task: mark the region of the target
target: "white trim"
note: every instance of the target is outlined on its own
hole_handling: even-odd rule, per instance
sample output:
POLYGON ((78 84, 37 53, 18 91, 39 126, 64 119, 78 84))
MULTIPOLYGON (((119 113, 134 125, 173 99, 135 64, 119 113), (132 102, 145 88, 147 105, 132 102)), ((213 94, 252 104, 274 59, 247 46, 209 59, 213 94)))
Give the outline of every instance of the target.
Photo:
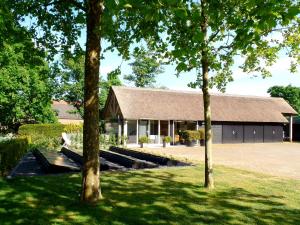
POLYGON ((139 120, 137 120, 136 127, 136 144, 140 144, 138 143, 139 141, 138 142, 139 138, 139 120))
MULTIPOLYGON (((127 135, 128 131, 128 121, 126 120, 124 120, 124 126, 123 124, 124 128, 123 131, 124 137, 128 137, 128 133, 127 135)), ((126 139, 124 139, 124 145, 128 144, 126 143, 126 139)))
POLYGON ((161 138, 160 135, 161 137, 160 132, 160 120, 158 120, 158 144, 160 144, 160 140, 161 138))
POLYGON ((173 119, 172 126, 172 131, 173 141, 173 145, 175 145, 175 124, 173 119))
POLYGON ((290 116, 289 125, 289 138, 290 142, 293 142, 293 116, 290 116))

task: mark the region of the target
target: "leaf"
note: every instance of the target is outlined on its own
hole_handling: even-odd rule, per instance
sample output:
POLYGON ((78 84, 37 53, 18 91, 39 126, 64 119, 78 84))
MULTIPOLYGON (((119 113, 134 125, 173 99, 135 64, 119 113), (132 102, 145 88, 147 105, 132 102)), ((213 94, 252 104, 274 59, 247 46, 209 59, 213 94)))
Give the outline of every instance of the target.
POLYGON ((182 18, 186 18, 187 16, 187 11, 183 8, 177 8, 175 9, 174 10, 174 14, 178 17, 182 18))

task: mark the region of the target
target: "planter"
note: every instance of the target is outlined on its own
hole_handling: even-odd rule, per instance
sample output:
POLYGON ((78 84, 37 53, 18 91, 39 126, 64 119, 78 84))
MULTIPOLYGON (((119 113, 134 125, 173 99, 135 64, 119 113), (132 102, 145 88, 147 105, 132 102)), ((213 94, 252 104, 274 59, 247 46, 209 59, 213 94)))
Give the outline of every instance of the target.
POLYGON ((191 140, 193 141, 188 141, 186 142, 188 147, 192 147, 196 146, 196 140, 191 140))
POLYGON ((200 146, 205 146, 205 141, 206 140, 202 139, 200 141, 200 146))
POLYGON ((140 143, 140 148, 143 148, 144 144, 145 143, 140 143))
POLYGON ((165 148, 171 145, 170 144, 169 142, 168 142, 163 142, 163 147, 165 148))

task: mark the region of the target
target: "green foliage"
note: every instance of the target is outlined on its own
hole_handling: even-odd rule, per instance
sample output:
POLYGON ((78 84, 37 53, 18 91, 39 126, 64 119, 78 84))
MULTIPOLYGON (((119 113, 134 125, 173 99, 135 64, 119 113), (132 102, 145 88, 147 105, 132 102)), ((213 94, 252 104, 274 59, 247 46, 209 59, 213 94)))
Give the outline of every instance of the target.
POLYGON ((64 124, 64 128, 63 131, 67 133, 82 133, 83 131, 83 124, 64 124))
POLYGON ((141 138, 140 136, 138 140, 140 141, 138 142, 143 144, 144 143, 149 143, 149 137, 145 136, 141 136, 141 138))
POLYGON ((110 134, 108 140, 108 141, 109 146, 117 146, 118 144, 118 140, 115 134, 110 134))
POLYGON ((170 143, 172 140, 173 139, 169 136, 165 136, 163 139, 163 142, 168 143, 170 143))
POLYGON ((206 129, 202 128, 198 130, 199 134, 199 140, 205 140, 205 130, 206 129))
POLYGON ((54 138, 55 139, 60 138, 63 132, 70 133, 78 132, 82 131, 82 125, 66 124, 25 124, 27 125, 22 125, 19 129, 19 134, 22 135, 30 136, 32 138, 32 142, 35 143, 39 141, 41 139, 45 140, 54 138))
POLYGON ((30 138, 28 137, 16 137, 18 138, 14 138, 1 142, 0 145, 0 175, 2 176, 7 175, 8 172, 15 166, 25 153, 29 150, 30 144, 30 138))
POLYGON ((284 99, 300 114, 300 88, 298 87, 294 87, 290 85, 286 86, 275 86, 271 87, 268 89, 268 93, 273 97, 280 97, 284 99))
POLYGON ((124 76, 124 79, 130 82, 133 82, 136 87, 153 87, 156 81, 155 80, 156 75, 157 75, 163 72, 163 69, 158 61, 158 60, 154 53, 148 51, 147 52, 145 48, 140 48, 142 49, 136 49, 133 54, 134 60, 135 61, 129 64, 132 66, 132 74, 124 76))
POLYGON ((8 126, 16 131, 21 124, 34 121, 39 122, 53 122, 57 120, 51 106, 51 100, 55 82, 54 77, 51 76, 48 64, 45 60, 46 55, 44 51, 36 47, 29 32, 20 26, 6 5, 6 1, 1 1, 0 6, 0 124, 8 126))
POLYGON ((84 92, 83 88, 84 84, 84 67, 85 59, 83 51, 81 48, 76 48, 72 56, 66 55, 63 59, 61 64, 56 64, 56 69, 54 72, 59 74, 61 78, 60 85, 60 89, 57 97, 71 103, 77 110, 79 114, 83 117, 83 106, 84 92))
POLYGON ((191 130, 186 130, 181 132, 183 133, 181 134, 183 139, 186 141, 190 142, 195 141, 200 139, 200 133, 199 131, 191 130))
MULTIPOLYGON (((57 98, 62 99, 66 101, 71 103, 77 110, 83 118, 83 111, 84 89, 84 72, 85 58, 83 50, 80 47, 75 49, 73 54, 65 56, 61 64, 60 65, 56 64, 56 68, 55 73, 60 75, 61 79, 60 84, 60 89, 56 96, 57 98)), ((111 86, 121 86, 122 84, 120 79, 121 71, 120 66, 115 69, 107 74, 107 79, 100 78, 99 87, 100 85, 99 101, 99 105, 100 111, 103 111, 109 91, 111 86)))
POLYGON ((299 1, 291 0, 271 1, 258 1, 254 0, 240 1, 231 0, 221 1, 195 1, 191 0, 177 1, 167 1, 162 1, 161 11, 157 8, 158 12, 153 12, 161 19, 160 28, 164 33, 160 41, 156 39, 149 42, 151 46, 161 53, 162 56, 166 56, 177 65, 176 69, 178 73, 189 71, 195 71, 197 74, 197 80, 189 85, 192 87, 203 87, 203 65, 204 61, 208 67, 210 80, 208 85, 211 87, 216 86, 219 90, 224 91, 227 83, 233 81, 232 71, 234 64, 241 67, 244 72, 258 74, 264 77, 271 76, 269 70, 270 66, 274 64, 280 55, 284 53, 292 59, 291 72, 295 72, 300 61, 300 40, 299 36, 300 28, 300 5, 299 1), (237 65, 236 56, 240 56, 243 61, 237 65))

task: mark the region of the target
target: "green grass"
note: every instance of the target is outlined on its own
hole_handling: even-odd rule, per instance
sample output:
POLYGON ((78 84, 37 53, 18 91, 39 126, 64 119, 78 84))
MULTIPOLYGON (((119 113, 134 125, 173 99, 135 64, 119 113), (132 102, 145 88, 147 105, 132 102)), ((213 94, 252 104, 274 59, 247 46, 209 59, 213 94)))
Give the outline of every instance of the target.
POLYGON ((279 178, 223 167, 215 167, 215 190, 209 192, 203 188, 203 166, 175 168, 144 170, 118 173, 108 172, 102 174, 102 191, 104 198, 96 207, 84 205, 79 202, 80 181, 80 175, 72 175, 50 176, 27 178, 19 178, 11 180, 0 180, 0 224, 205 224, 209 223, 216 224, 300 224, 300 181, 279 178))

